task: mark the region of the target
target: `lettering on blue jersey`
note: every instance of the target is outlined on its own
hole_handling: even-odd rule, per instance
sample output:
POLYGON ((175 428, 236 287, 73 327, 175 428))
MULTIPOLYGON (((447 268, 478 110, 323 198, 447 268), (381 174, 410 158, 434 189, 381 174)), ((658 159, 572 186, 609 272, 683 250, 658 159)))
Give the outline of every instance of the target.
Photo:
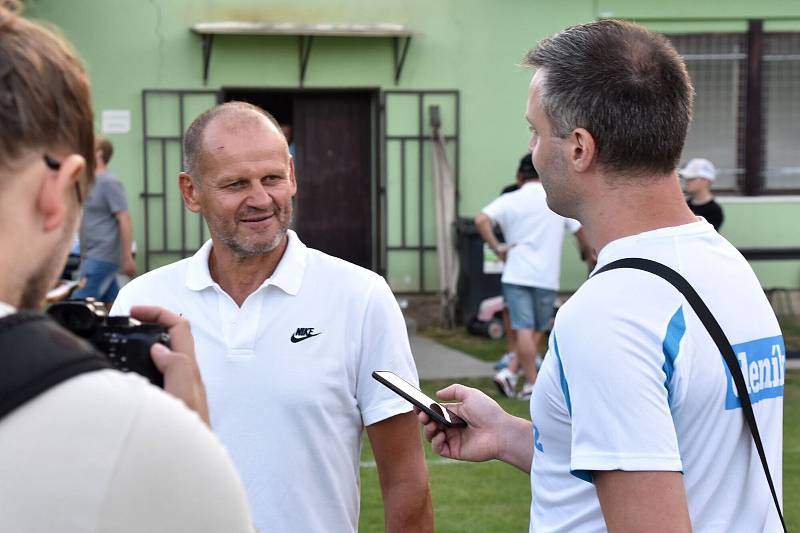
POLYGON ((536 449, 540 452, 544 452, 543 446, 540 440, 540 433, 538 429, 535 425, 533 425, 534 437, 534 445, 536 449))
MULTIPOLYGON (((782 335, 733 345, 733 348, 740 366, 751 402, 755 404, 764 399, 783 397, 785 376, 785 347, 782 335)), ((741 403, 729 369, 722 359, 725 368, 727 383, 727 389, 725 405, 726 410, 741 408, 741 403)))

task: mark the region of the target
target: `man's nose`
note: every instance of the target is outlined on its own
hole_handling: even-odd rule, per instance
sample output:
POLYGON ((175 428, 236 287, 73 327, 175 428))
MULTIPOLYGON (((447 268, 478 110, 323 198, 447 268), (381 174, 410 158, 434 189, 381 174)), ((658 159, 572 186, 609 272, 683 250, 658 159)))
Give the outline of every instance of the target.
POLYGON ((269 193, 269 189, 259 182, 252 187, 248 196, 247 204, 252 207, 256 207, 263 208, 268 207, 273 203, 273 199, 269 193))

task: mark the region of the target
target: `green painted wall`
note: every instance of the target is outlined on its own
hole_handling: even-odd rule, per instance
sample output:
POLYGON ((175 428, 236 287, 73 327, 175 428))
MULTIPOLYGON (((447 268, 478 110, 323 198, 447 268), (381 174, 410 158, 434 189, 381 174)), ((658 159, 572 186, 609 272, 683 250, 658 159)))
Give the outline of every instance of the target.
MULTIPOLYGON (((86 61, 93 83, 96 112, 106 109, 129 109, 133 120, 130 134, 110 136, 117 149, 111 166, 124 181, 130 199, 137 240, 144 240, 142 189, 143 157, 141 93, 144 88, 202 89, 200 39, 187 29, 196 22, 234 20, 310 23, 332 23, 398 22, 420 33, 411 43, 399 89, 458 89, 461 95, 460 196, 459 213, 473 217, 514 175, 516 163, 527 147, 527 131, 523 117, 529 72, 517 66, 524 52, 541 38, 568 25, 611 16, 638 20, 662 31, 742 31, 747 17, 767 18, 766 31, 800 31, 800 3, 796 0, 711 0, 578 0, 568 3, 552 0, 404 0, 27 0, 27 16, 48 20, 61 28, 86 61)), ((296 87, 298 83, 297 40, 289 37, 218 37, 215 43, 207 88, 216 89, 222 86, 296 87)), ((306 78, 306 87, 393 87, 392 46, 390 39, 318 38, 314 43, 306 78)), ((800 245, 800 199, 792 198, 779 203, 743 202, 724 204, 727 220, 722 232, 738 246, 800 245)), ((800 262, 760 263, 753 265, 765 286, 800 286, 800 262)), ((416 259, 398 252, 390 257, 389 276, 392 286, 399 291, 412 289, 417 283, 416 259)), ((399 233, 399 207, 392 193, 399 154, 389 153, 387 235, 394 240, 399 233)), ((574 290, 586 275, 571 242, 565 242, 562 287, 574 290)), ((169 134, 179 129, 167 110, 175 105, 165 99, 162 112, 153 108, 149 122, 169 134)), ((416 128, 416 117, 397 106, 391 127, 416 128)), ((434 245, 432 207, 423 212, 423 241, 434 245)), ((427 254, 428 285, 437 284, 434 255, 427 254)), ((196 114, 212 101, 207 97, 197 97, 186 114, 196 114)), ((417 235, 417 210, 407 213, 407 232, 417 235)), ((170 196, 167 217, 180 217, 179 199, 170 196)), ((180 162, 171 148, 168 175, 177 176, 180 162)), ((429 173, 430 162, 426 159, 424 172, 429 173)), ((174 179, 166 185, 174 192, 174 179)))

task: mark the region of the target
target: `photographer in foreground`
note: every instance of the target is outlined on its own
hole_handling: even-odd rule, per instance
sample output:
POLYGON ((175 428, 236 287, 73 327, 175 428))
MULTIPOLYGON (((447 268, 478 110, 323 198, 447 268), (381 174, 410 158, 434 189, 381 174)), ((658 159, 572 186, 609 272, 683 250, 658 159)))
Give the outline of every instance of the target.
POLYGON ((510 416, 482 392, 455 384, 438 393, 441 399, 462 402, 450 408, 470 425, 464 429, 441 429, 422 412, 418 415, 435 452, 447 457, 475 461, 498 458, 531 474, 531 532, 712 532, 773 533, 781 530, 782 424, 785 351, 779 325, 755 274, 743 256, 706 221, 693 215, 683 198, 676 170, 691 116, 693 90, 683 61, 666 38, 634 24, 605 20, 570 28, 544 41, 524 59, 526 64, 537 69, 531 81, 526 115, 532 134, 530 149, 553 212, 581 221, 590 244, 599 251, 596 270, 556 315, 549 348, 532 393, 531 422, 510 416), (683 275, 722 327, 726 346, 708 333, 703 308, 670 283, 665 266, 683 275), (774 500, 748 423, 752 421, 745 397, 750 399, 776 492, 774 500))
POLYGON ((46 293, 64 267, 71 239, 79 223, 81 204, 91 190, 94 160, 93 122, 88 81, 81 65, 65 41, 47 30, 14 14, 12 2, 1 2, 0 11, 0 319, 0 531, 37 532, 97 532, 251 531, 244 491, 227 453, 203 422, 208 420, 204 389, 195 362, 188 323, 156 307, 139 307, 131 312, 140 320, 159 323, 168 329, 174 351, 156 343, 152 349, 153 360, 164 375, 165 389, 187 405, 149 385, 143 378, 112 370, 102 354, 38 313, 46 293))

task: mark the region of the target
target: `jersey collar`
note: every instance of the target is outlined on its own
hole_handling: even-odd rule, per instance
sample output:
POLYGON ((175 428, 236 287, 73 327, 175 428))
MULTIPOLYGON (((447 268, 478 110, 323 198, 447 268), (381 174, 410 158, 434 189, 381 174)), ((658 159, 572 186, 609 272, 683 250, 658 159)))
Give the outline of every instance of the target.
MULTIPOLYGON (((259 290, 270 285, 274 285, 290 295, 296 295, 300 289, 305 269, 308 250, 293 230, 287 230, 288 244, 284 254, 271 277, 264 281, 259 290)), ((188 289, 198 291, 217 285, 210 275, 208 263, 209 256, 213 245, 210 239, 190 258, 186 274, 185 284, 188 289)))

